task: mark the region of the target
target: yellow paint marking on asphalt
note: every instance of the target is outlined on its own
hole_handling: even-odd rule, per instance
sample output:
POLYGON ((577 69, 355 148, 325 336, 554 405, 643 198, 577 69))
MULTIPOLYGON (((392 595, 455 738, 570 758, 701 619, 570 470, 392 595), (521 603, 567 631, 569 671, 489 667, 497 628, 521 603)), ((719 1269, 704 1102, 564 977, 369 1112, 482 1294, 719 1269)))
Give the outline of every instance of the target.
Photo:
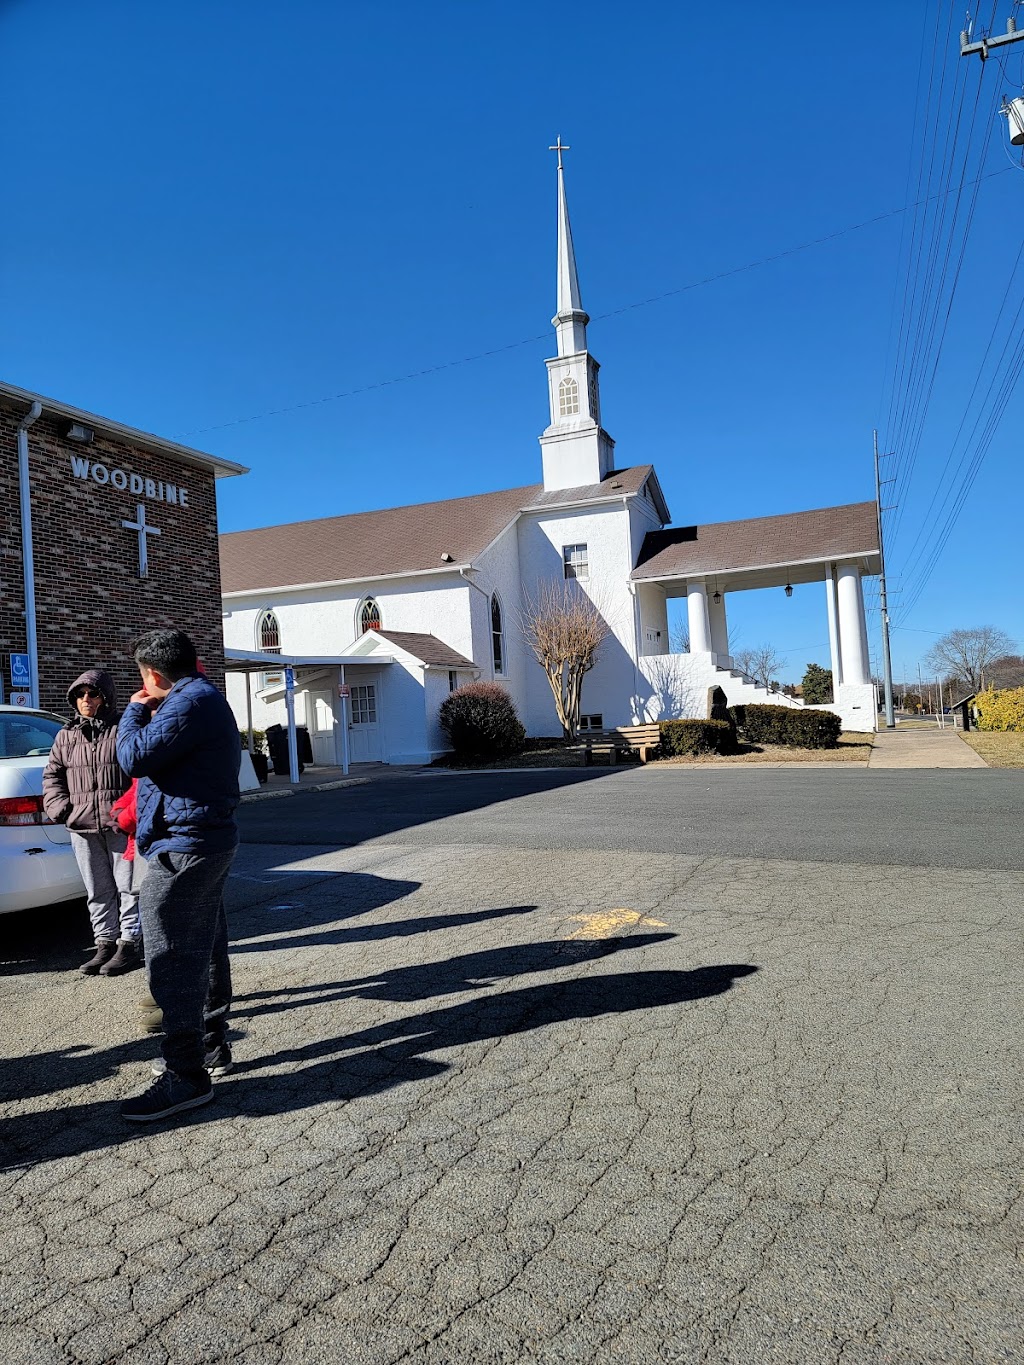
POLYGON ((634 927, 642 924, 654 927, 667 927, 666 922, 651 918, 640 912, 622 908, 571 916, 571 920, 581 922, 581 927, 568 935, 569 939, 597 940, 614 936, 618 932, 628 927, 634 927))

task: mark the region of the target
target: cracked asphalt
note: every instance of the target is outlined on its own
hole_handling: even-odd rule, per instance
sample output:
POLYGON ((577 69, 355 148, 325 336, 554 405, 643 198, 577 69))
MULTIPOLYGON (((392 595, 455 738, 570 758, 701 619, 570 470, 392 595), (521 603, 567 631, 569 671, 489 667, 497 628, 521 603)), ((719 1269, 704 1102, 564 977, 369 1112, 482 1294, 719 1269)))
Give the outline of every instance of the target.
POLYGON ((145 1083, 157 1043, 138 1029, 141 973, 111 981, 77 975, 88 934, 81 906, 0 920, 5 975, 0 983, 0 1359, 7 1365, 352 1362, 756 1363, 1021 1362, 1021 1064, 1022 775, 1011 772, 608 770, 593 773, 427 774, 247 807, 229 902, 236 990, 234 1071, 217 1084, 217 1102, 179 1122, 135 1132, 117 1118, 117 1101, 145 1083))

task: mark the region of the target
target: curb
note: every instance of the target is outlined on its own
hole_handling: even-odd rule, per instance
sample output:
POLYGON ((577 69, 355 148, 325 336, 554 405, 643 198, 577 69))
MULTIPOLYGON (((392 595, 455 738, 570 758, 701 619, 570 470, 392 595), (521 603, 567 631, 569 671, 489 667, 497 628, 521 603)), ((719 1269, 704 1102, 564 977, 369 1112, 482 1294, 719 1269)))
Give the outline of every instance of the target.
POLYGON ((337 789, 369 784, 371 779, 365 778, 350 778, 309 785, 297 790, 289 788, 278 790, 252 792, 243 794, 240 798, 241 803, 262 801, 296 796, 311 793, 329 791, 337 789))

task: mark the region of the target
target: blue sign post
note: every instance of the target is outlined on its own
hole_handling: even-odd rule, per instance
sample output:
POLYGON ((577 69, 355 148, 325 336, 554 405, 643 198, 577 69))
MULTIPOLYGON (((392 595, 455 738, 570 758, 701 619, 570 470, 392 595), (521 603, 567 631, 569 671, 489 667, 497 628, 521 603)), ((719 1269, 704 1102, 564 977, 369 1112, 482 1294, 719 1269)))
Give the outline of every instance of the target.
POLYGON ((295 672, 293 667, 285 667, 285 692, 287 723, 287 731, 289 770, 289 781, 296 785, 300 779, 295 721, 294 695, 295 679, 295 672))

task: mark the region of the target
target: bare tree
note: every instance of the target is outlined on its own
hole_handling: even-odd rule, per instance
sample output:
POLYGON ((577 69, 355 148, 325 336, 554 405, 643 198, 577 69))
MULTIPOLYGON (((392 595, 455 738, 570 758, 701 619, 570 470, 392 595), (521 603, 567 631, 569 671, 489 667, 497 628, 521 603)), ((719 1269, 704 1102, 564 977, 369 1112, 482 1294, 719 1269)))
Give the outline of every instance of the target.
POLYGON ((777 690, 777 683, 772 683, 776 676, 787 664, 787 660, 780 658, 771 644, 762 644, 752 648, 744 649, 736 652, 732 655, 734 667, 754 680, 767 690, 777 690))
POLYGON ((680 618, 674 623, 670 632, 670 653, 690 653, 690 637, 688 621, 684 618, 680 618))
POLYGON ((566 740, 578 738, 581 689, 584 675, 594 667, 601 647, 609 632, 608 624, 595 603, 574 580, 542 583, 535 599, 529 599, 521 615, 522 630, 535 657, 544 670, 553 694, 556 712, 566 740))
POLYGON ((997 690, 1024 687, 1024 657, 1018 654, 1005 656, 995 660, 986 671, 985 678, 986 686, 991 686, 997 690))
POLYGON ((980 628, 958 629, 949 632, 938 640, 925 657, 925 661, 935 672, 951 679, 970 692, 980 691, 994 663, 1011 653, 1014 642, 1005 632, 993 626, 985 626, 980 628))

